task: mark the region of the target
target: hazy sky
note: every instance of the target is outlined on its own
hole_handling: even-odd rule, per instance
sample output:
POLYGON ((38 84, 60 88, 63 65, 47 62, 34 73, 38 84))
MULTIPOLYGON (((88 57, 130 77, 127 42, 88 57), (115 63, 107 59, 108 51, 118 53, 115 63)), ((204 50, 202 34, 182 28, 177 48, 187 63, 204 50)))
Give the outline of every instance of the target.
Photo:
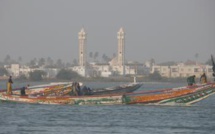
POLYGON ((88 53, 98 51, 100 56, 104 54, 111 56, 117 52, 117 32, 122 26, 126 33, 126 59, 143 62, 152 58, 157 62, 172 61, 185 61, 188 59, 194 60, 197 52, 199 55, 199 61, 205 62, 209 58, 210 54, 215 54, 215 0, 0 0, 0 60, 3 60, 8 53, 12 58, 17 60, 20 55, 26 61, 33 58, 50 57, 53 59, 61 59, 66 62, 72 62, 74 58, 78 59, 78 33, 83 25, 88 35, 87 38, 87 49, 88 53))

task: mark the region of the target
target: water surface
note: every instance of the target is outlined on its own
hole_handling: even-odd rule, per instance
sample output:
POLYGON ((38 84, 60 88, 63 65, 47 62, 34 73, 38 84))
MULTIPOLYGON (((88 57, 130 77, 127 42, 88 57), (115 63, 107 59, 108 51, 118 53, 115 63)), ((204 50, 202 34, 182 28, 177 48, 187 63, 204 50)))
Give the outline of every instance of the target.
MULTIPOLYGON (((211 134, 215 133, 215 95, 208 98, 189 107, 175 106, 154 106, 132 105, 95 106, 79 106, 57 105, 22 104, 16 103, 0 103, 0 133, 5 134, 14 134, 12 133, 21 134, 71 134, 107 134, 111 133, 118 134, 168 134, 178 134, 183 133, 192 134, 211 134)), ((138 90, 150 90, 154 89, 175 87, 183 85, 183 83, 174 84, 168 83, 146 83, 138 90)), ((92 87, 113 86, 120 83, 85 83, 92 87)))

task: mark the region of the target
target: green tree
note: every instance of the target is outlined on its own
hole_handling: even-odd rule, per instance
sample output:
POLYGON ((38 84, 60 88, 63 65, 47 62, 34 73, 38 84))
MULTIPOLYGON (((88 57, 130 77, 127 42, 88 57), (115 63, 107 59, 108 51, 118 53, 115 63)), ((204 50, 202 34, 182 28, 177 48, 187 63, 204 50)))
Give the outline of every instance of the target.
POLYGON ((213 55, 210 56, 212 57, 208 59, 205 63, 205 64, 213 66, 212 60, 215 60, 213 56, 213 55))
POLYGON ((21 75, 16 79, 21 80, 27 80, 27 77, 23 74, 21 75))
POLYGON ((161 80, 162 78, 162 77, 158 71, 155 71, 155 72, 149 75, 149 79, 154 80, 161 80))
POLYGON ((40 58, 38 62, 38 65, 41 66, 45 65, 45 59, 44 58, 40 58))
POLYGON ((54 62, 51 58, 52 57, 48 57, 46 61, 47 61, 47 65, 49 66, 53 66, 54 62))
POLYGON ((31 67, 35 67, 37 64, 37 59, 35 58, 31 60, 30 59, 29 66, 31 67))
POLYGON ((63 68, 64 66, 64 64, 61 59, 58 59, 56 63, 56 66, 59 68, 63 68))
POLYGON ((68 68, 72 66, 71 63, 67 62, 65 64, 65 68, 68 68))
POLYGON ((22 57, 20 55, 18 58, 18 63, 21 64, 22 62, 22 57))
POLYGON ((152 67, 155 63, 155 62, 154 58, 151 58, 149 62, 150 62, 150 67, 152 67))
POLYGON ((9 73, 8 72, 5 68, 1 67, 0 68, 0 76, 8 75, 9 73))
POLYGON ((209 59, 205 62, 205 64, 210 65, 212 65, 212 61, 213 60, 209 59))
POLYGON ((10 55, 6 55, 5 60, 4 58, 4 63, 7 64, 9 64, 11 62, 11 58, 10 55))
POLYGON ((178 64, 174 61, 166 61, 168 62, 164 62, 157 65, 164 66, 172 66, 178 64))
POLYGON ((196 64, 197 64, 199 56, 199 54, 197 53, 195 54, 196 64))
POLYGON ((99 55, 98 51, 97 53, 96 51, 94 54, 94 62, 96 60, 99 55))
POLYGON ((73 61, 73 65, 76 66, 78 65, 78 63, 77 59, 74 59, 73 61))
POLYGON ((102 58, 104 61, 105 62, 107 62, 111 60, 105 53, 104 55, 103 53, 102 58))
POLYGON ((105 55, 107 54, 103 54, 102 57, 103 61, 106 61, 107 56, 105 55))
POLYGON ((75 72, 70 70, 62 69, 61 69, 56 76, 57 79, 66 80, 70 80, 74 78, 81 77, 78 75, 79 74, 75 72))
POLYGON ((93 52, 90 52, 89 55, 89 56, 92 60, 93 56, 93 52))
POLYGON ((43 80, 43 77, 47 74, 43 71, 39 70, 35 70, 35 71, 29 73, 29 79, 35 81, 39 81, 43 80))

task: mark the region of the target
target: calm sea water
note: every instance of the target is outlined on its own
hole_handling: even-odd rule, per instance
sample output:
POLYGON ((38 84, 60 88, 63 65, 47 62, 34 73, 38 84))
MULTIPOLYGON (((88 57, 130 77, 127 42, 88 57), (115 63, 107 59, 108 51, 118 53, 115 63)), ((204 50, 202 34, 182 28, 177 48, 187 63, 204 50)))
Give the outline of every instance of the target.
MULTIPOLYGON (((107 134, 111 133, 118 134, 186 134, 215 134, 215 95, 208 98, 189 107, 175 106, 154 106, 132 105, 95 106, 76 106, 48 105, 28 104, 6 103, 0 103, 0 133, 3 134, 71 134, 107 134)), ((175 84, 167 83, 146 83, 138 90, 149 90, 161 88, 177 87, 185 84, 181 83, 175 84)), ((118 85, 124 83, 110 83, 90 82, 92 83, 85 83, 91 87, 105 87, 118 85)), ((20 83, 14 86, 24 85, 27 83, 20 83)), ((30 83, 34 85, 39 83, 30 83)), ((3 87, 4 83, 0 83, 3 87)))

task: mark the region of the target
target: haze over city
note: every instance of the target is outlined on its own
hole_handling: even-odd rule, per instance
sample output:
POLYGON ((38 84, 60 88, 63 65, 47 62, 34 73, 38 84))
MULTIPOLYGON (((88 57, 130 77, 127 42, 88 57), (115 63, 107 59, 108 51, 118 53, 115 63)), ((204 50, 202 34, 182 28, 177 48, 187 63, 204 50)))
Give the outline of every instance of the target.
POLYGON ((104 53, 110 57, 117 52, 117 32, 122 26, 126 34, 125 39, 125 54, 126 60, 130 60, 142 62, 154 58, 156 62, 195 60, 195 55, 198 54, 198 61, 203 62, 207 61, 210 57, 210 55, 215 53, 215 1, 209 0, 174 0, 157 0, 153 1, 149 0, 137 0, 133 1, 127 0, 113 0, 103 1, 97 0, 85 1, 81 0, 77 1, 63 0, 64 1, 54 0, 37 1, 19 0, 1 0, 0 3, 0 60, 4 59, 6 55, 10 55, 12 59, 17 59, 20 55, 25 62, 34 58, 49 57, 56 59, 61 59, 66 62, 71 62, 78 57, 78 33, 83 26, 87 34, 87 52, 99 52, 100 58, 104 53))

